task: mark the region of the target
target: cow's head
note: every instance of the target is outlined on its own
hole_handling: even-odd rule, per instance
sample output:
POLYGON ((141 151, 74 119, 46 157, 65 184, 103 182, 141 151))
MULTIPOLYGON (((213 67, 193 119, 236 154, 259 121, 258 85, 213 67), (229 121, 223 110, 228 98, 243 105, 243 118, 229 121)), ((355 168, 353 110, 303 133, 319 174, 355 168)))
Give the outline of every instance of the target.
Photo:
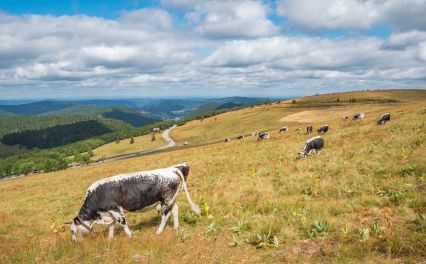
POLYGON ((300 151, 298 154, 298 158, 301 159, 305 158, 307 155, 308 154, 304 151, 300 151))
POLYGON ((91 228, 88 224, 83 221, 77 216, 71 221, 67 222, 64 223, 66 224, 70 224, 70 227, 72 235, 72 240, 77 242, 79 241, 81 237, 83 237, 87 235, 91 232, 91 228))
POLYGON ((187 177, 189 174, 189 167, 188 163, 184 162, 186 163, 179 164, 174 166, 175 168, 179 169, 182 173, 185 179, 186 182, 187 177))

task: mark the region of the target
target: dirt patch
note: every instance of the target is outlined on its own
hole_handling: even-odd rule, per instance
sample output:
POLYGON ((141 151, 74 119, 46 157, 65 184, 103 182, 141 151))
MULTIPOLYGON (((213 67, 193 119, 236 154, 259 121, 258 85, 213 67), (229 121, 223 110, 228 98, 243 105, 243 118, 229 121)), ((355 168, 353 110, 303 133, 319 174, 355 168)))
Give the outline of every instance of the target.
POLYGON ((279 122, 292 122, 307 123, 316 122, 327 121, 331 119, 338 119, 345 115, 351 117, 353 114, 362 112, 366 113, 366 117, 368 116, 367 113, 370 112, 376 111, 387 108, 389 107, 385 106, 374 106, 358 105, 356 106, 340 107, 335 107, 331 109, 308 110, 300 112, 283 117, 279 119, 279 122))
POLYGON ((288 261, 298 258, 303 257, 304 259, 304 263, 311 263, 309 259, 316 256, 318 257, 327 255, 333 248, 336 242, 331 238, 317 238, 317 240, 309 240, 303 241, 299 243, 286 245, 281 249, 279 250, 278 255, 281 259, 288 261))

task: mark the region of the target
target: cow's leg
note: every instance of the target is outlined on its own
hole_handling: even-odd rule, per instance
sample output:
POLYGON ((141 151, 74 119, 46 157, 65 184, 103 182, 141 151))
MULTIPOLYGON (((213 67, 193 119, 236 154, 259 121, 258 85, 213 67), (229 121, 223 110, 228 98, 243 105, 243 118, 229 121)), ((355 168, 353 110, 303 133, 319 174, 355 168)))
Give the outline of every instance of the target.
POLYGON ((115 221, 114 221, 110 224, 109 225, 109 237, 108 235, 109 240, 112 240, 114 235, 115 221))
POLYGON ((125 218, 124 214, 121 209, 120 212, 114 211, 110 211, 111 214, 118 222, 123 228, 126 234, 130 239, 132 235, 132 234, 127 224, 127 222, 125 218))
POLYGON ((157 230, 156 233, 158 235, 162 233, 170 215, 171 211, 173 206, 165 204, 162 204, 162 217, 160 225, 157 230))
POLYGON ((178 205, 175 203, 172 209, 173 220, 174 226, 174 230, 176 230, 177 231, 179 227, 178 210, 178 205))

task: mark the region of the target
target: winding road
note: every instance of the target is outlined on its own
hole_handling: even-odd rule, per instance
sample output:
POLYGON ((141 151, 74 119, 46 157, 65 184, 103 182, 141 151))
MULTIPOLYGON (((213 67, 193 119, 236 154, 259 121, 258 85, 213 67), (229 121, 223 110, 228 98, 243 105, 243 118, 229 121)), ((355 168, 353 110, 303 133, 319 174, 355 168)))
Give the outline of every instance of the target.
POLYGON ((174 147, 176 144, 174 140, 170 138, 169 133, 174 129, 178 126, 177 125, 173 125, 173 126, 163 131, 162 136, 165 141, 166 139, 167 145, 164 146, 159 148, 158 148, 130 154, 125 154, 120 156, 109 158, 102 160, 94 162, 89 163, 88 165, 94 165, 98 164, 103 163, 120 160, 136 157, 162 150, 169 148, 174 147))

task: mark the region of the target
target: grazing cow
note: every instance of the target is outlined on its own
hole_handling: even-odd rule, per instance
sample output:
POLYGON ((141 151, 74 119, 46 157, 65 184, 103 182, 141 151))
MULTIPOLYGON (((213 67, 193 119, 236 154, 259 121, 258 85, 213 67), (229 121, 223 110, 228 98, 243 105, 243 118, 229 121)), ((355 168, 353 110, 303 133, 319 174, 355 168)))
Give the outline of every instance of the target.
POLYGON ((377 125, 381 125, 387 123, 385 122, 390 121, 390 113, 385 113, 387 114, 383 114, 379 120, 377 121, 377 125))
POLYGON ((245 136, 243 135, 241 135, 236 138, 239 140, 244 139, 245 136))
POLYGON ((323 148, 324 144, 324 139, 320 136, 316 136, 307 141, 304 148, 300 153, 299 151, 299 156, 300 158, 304 158, 308 155, 315 152, 318 153, 323 148))
POLYGON ((321 134, 325 134, 327 131, 328 133, 329 127, 328 125, 325 125, 321 126, 318 130, 317 128, 317 132, 321 134))
POLYGON ((225 143, 230 142, 232 140, 229 138, 225 138, 225 143))
POLYGON ((284 133, 288 131, 288 128, 286 127, 282 127, 281 129, 280 127, 279 133, 284 133))
POLYGON ((311 134, 313 130, 313 126, 312 125, 308 125, 306 129, 306 134, 311 134))
POLYGON ((259 134, 258 132, 258 136, 257 140, 259 141, 264 140, 269 140, 269 133, 267 132, 260 132, 259 134))
POLYGON ((252 135, 251 136, 255 137, 256 136, 259 134, 255 132, 250 134, 252 135))
POLYGON ((152 209, 159 205, 161 206, 161 212, 162 216, 161 223, 155 234, 161 234, 170 215, 173 214, 174 225, 174 229, 178 230, 178 207, 175 201, 181 184, 192 210, 199 215, 200 211, 198 206, 192 202, 186 187, 186 182, 189 172, 189 165, 185 163, 162 169, 122 174, 99 180, 94 183, 89 187, 83 204, 77 216, 66 224, 71 224, 72 239, 77 242, 80 236, 89 234, 93 229, 93 224, 105 224, 109 226, 109 239, 112 239, 114 234, 114 227, 116 220, 122 226, 126 234, 131 238, 131 232, 127 224, 124 212, 144 211, 152 209))
POLYGON ((355 114, 352 119, 353 121, 363 119, 365 115, 363 114, 365 113, 357 113, 359 114, 355 114))
POLYGON ((342 116, 342 120, 345 121, 346 121, 350 118, 347 116, 342 116))

